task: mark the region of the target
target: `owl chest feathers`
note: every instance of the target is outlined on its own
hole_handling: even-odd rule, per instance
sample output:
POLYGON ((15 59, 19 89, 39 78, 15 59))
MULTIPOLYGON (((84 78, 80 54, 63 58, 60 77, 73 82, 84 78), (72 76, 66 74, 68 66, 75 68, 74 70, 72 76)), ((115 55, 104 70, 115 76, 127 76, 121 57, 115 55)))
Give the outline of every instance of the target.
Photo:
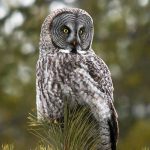
MULTIPOLYGON (((106 93, 105 87, 107 87, 107 89, 110 89, 109 93, 112 93, 113 88, 111 78, 108 72, 107 71, 108 69, 104 66, 105 64, 98 62, 93 59, 93 55, 91 56, 90 54, 86 55, 76 54, 60 53, 57 53, 53 54, 49 54, 45 55, 45 57, 40 58, 37 64, 37 81, 38 87, 43 88, 44 88, 45 91, 59 93, 63 92, 67 93, 72 91, 74 89, 75 92, 76 88, 83 90, 83 86, 87 88, 87 82, 90 82, 91 88, 92 90, 93 86, 97 88, 98 92, 106 93), (76 85, 77 80, 79 83, 76 85), (80 79, 81 81, 78 80, 80 79)), ((84 91, 86 90, 85 88, 84 91)), ((111 94, 110 97, 112 96, 111 94)))
POLYGON ((71 88, 67 86, 71 84, 71 82, 70 81, 72 77, 71 74, 77 70, 79 69, 83 69, 88 70, 84 57, 83 57, 80 55, 72 55, 60 53, 61 54, 47 55, 48 56, 42 59, 40 63, 43 71, 42 74, 43 74, 42 77, 46 85, 45 88, 47 88, 48 91, 59 91, 58 87, 59 88, 62 88, 60 89, 67 92, 71 88))
POLYGON ((37 70, 37 85, 40 89, 44 90, 43 91, 42 95, 46 95, 44 99, 45 99, 50 103, 54 103, 52 102, 57 103, 56 99, 58 98, 58 101, 63 104, 62 97, 67 94, 71 95, 73 100, 78 100, 78 102, 82 103, 90 103, 88 102, 92 103, 90 104, 93 110, 96 108, 93 108, 97 105, 101 111, 101 113, 99 114, 95 114, 95 116, 99 116, 99 115, 103 118, 107 118, 111 115, 109 115, 109 111, 110 111, 106 101, 107 97, 107 96, 101 89, 101 85, 97 80, 101 81, 101 70, 95 70, 90 65, 91 62, 92 64, 92 59, 89 59, 89 55, 87 56, 79 54, 79 55, 73 54, 75 55, 65 54, 60 53, 58 54, 48 54, 44 57, 38 61, 37 70), (97 75, 97 71, 99 72, 99 76, 97 75), (92 68, 93 70, 91 73, 92 68))

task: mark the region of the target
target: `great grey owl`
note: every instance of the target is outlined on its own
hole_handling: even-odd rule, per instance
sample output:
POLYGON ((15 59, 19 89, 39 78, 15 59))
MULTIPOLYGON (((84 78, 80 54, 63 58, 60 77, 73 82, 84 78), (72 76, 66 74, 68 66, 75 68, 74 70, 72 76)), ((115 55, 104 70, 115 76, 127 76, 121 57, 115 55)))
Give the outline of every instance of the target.
POLYGON ((101 141, 100 150, 115 150, 118 133, 118 129, 117 114, 114 107, 113 102, 113 86, 110 72, 104 61, 95 54, 91 47, 91 45, 93 38, 93 21, 89 14, 85 11, 77 8, 63 8, 55 11, 48 15, 43 24, 41 30, 39 48, 40 46, 40 53, 39 58, 37 63, 36 82, 36 97, 37 111, 38 119, 45 117, 53 119, 60 118, 63 114, 63 101, 62 96, 68 93, 71 93, 72 99, 78 101, 78 103, 85 104, 89 106, 93 114, 96 119, 100 124, 100 129, 101 141))

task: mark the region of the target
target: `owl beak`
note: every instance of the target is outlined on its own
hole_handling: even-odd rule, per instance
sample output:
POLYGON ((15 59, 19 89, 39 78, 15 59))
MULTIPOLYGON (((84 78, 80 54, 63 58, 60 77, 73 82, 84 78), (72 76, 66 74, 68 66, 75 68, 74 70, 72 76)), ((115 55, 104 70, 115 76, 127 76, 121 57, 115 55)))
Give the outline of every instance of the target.
POLYGON ((75 40, 74 39, 71 43, 73 47, 72 46, 72 51, 71 52, 76 54, 77 52, 77 48, 76 50, 77 46, 77 41, 75 40))
POLYGON ((78 42, 74 41, 72 42, 72 43, 75 48, 77 43, 78 42))
POLYGON ((77 45, 77 41, 75 40, 74 39, 71 43, 73 47, 76 47, 77 45))

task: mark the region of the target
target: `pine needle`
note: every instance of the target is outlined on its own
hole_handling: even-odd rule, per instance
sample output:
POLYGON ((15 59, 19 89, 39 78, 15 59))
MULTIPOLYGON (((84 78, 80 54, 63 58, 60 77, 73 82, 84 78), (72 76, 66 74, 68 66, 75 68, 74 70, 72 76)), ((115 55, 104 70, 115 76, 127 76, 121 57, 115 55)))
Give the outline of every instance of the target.
POLYGON ((12 144, 4 144, 6 145, 2 145, 2 150, 14 150, 14 145, 12 144))
POLYGON ((29 131, 40 139, 44 145, 49 147, 50 148, 46 150, 81 150, 86 149, 90 150, 97 149, 98 146, 100 142, 99 132, 98 128, 98 124, 97 122, 92 115, 91 111, 90 113, 90 108, 86 106, 81 106, 77 105, 72 108, 69 104, 69 100, 65 98, 64 103, 64 122, 57 122, 51 121, 47 119, 38 121, 36 117, 36 115, 30 113, 28 118, 29 120, 29 131))

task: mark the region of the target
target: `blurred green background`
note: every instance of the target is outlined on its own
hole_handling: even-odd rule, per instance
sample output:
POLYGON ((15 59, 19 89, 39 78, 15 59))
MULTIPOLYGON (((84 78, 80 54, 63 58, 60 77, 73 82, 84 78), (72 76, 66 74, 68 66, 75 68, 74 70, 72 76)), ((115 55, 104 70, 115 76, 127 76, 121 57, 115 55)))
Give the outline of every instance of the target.
POLYGON ((27 119, 28 113, 35 109, 35 67, 39 52, 38 45, 41 25, 47 15, 53 10, 64 7, 78 7, 84 9, 91 14, 94 21, 95 31, 93 44, 93 48, 98 55, 107 63, 111 71, 115 89, 114 94, 115 104, 119 117, 120 135, 118 145, 118 150, 139 150, 145 147, 150 147, 150 0, 78 0, 13 0, 1 0, 0 3, 0 145, 6 143, 14 143, 17 149, 26 150, 30 148, 34 148, 36 144, 36 139, 28 130, 28 121, 27 119))

